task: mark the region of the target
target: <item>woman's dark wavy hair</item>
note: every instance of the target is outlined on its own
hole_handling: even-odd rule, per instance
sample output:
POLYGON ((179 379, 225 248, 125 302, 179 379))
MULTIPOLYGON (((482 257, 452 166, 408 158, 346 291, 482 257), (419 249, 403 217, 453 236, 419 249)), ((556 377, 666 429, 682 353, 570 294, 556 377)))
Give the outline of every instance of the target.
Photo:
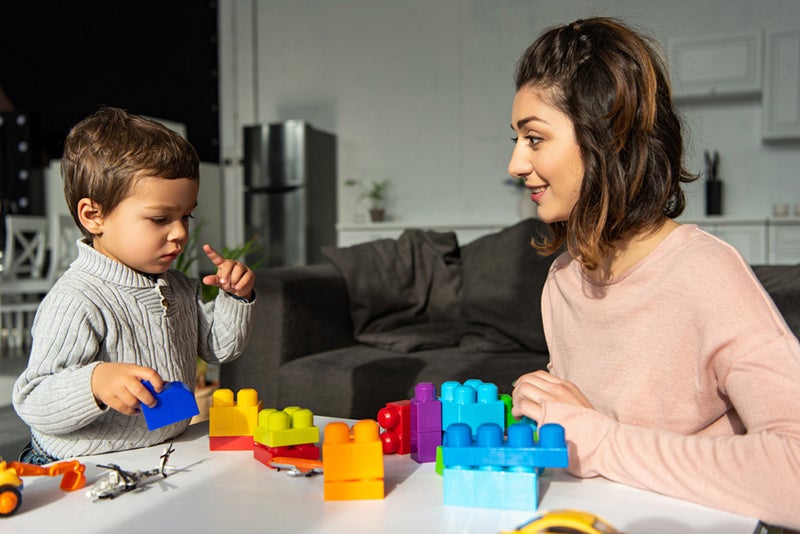
POLYGON ((552 254, 566 244, 571 254, 589 270, 595 270, 611 251, 616 241, 643 231, 655 229, 662 217, 676 218, 685 208, 685 197, 680 185, 697 179, 683 168, 683 145, 680 120, 674 110, 667 70, 651 38, 637 33, 616 19, 606 18, 590 18, 547 30, 524 52, 516 66, 515 79, 516 89, 531 87, 541 90, 550 103, 562 111, 572 120, 585 171, 578 200, 568 221, 551 224, 552 238, 532 245, 542 254, 552 254))

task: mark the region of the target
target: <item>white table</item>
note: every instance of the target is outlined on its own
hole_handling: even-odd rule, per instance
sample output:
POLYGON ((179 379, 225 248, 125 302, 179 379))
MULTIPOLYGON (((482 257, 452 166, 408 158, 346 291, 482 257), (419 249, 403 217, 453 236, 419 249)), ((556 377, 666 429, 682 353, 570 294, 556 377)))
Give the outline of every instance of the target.
MULTIPOLYGON (((270 469, 254 459, 249 451, 208 451, 207 423, 198 423, 176 440, 169 464, 179 469, 167 478, 155 478, 141 490, 123 494, 114 499, 94 502, 85 496, 85 489, 68 494, 57 488, 60 480, 48 477, 24 477, 23 503, 15 515, 0 520, 0 529, 4 534, 41 532, 76 533, 102 532, 117 533, 140 531, 148 534, 167 532, 173 534, 189 532, 245 533, 250 532, 332 533, 369 532, 413 534, 478 532, 489 533, 516 527, 535 515, 534 511, 527 512, 443 506, 441 478, 435 473, 433 464, 418 464, 406 456, 385 456, 385 500, 324 502, 322 476, 294 478, 270 469)), ((578 508, 598 514, 626 533, 697 533, 752 534, 759 521, 599 479, 577 479, 559 470, 547 470, 543 478, 541 509, 578 508)), ((80 459, 87 466, 87 488, 106 472, 96 464, 116 463, 128 471, 156 468, 164 446, 155 447, 80 459)), ((315 422, 321 428, 333 419, 316 416, 315 422)))

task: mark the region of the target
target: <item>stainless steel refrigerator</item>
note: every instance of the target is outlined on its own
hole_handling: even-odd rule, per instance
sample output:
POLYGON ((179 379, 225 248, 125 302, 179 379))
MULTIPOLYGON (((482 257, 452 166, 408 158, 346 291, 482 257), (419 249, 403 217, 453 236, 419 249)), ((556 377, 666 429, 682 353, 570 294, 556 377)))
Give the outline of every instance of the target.
POLYGON ((266 254, 265 266, 294 266, 320 262, 324 259, 319 249, 325 245, 336 245, 337 191, 337 145, 335 135, 318 130, 303 120, 290 120, 278 123, 244 126, 245 188, 245 230, 247 239, 254 239, 266 254))

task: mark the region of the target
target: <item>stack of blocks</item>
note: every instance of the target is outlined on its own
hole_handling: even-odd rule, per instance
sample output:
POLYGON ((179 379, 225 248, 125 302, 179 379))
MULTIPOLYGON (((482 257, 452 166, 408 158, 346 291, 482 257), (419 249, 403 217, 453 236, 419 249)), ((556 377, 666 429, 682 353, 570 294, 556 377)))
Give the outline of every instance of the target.
POLYGON ((384 454, 409 454, 410 450, 410 400, 402 400, 387 403, 385 407, 379 410, 377 416, 377 422, 384 430, 380 435, 384 454))
POLYGON ((410 410, 409 414, 410 424, 410 454, 412 459, 419 463, 432 462, 436 460, 436 451, 442 442, 442 405, 440 400, 435 397, 435 389, 432 383, 418 383, 415 387, 415 396, 410 401, 410 410))
POLYGON ((258 415, 258 422, 253 435, 253 448, 254 458, 268 466, 270 461, 274 457, 289 457, 316 460, 320 459, 320 449, 316 444, 319 440, 319 429, 313 423, 314 414, 311 410, 293 406, 280 411, 272 408, 261 410, 258 415))
POLYGON ((261 410, 262 404, 255 389, 245 388, 238 391, 235 403, 232 389, 218 389, 213 393, 212 404, 209 410, 209 448, 213 451, 253 450, 253 435, 258 419, 258 414, 261 410))
POLYGON ((382 444, 377 423, 372 420, 363 420, 353 424, 351 436, 349 427, 343 422, 333 422, 326 425, 322 447, 324 488, 324 500, 363 500, 384 498, 384 469, 382 444))
POLYGON ((506 404, 498 397, 498 389, 495 384, 482 382, 478 379, 470 379, 461 384, 455 381, 449 381, 442 384, 441 388, 442 422, 442 430, 447 430, 453 423, 466 423, 472 429, 473 437, 476 435, 477 429, 482 423, 495 423, 504 428, 506 419, 506 404))
POLYGON ((532 425, 521 423, 508 426, 508 439, 504 441, 503 426, 492 423, 482 424, 477 430, 475 440, 470 426, 464 423, 455 423, 447 428, 442 448, 444 504, 451 505, 516 510, 537 510, 539 501, 539 469, 549 467, 568 467, 567 450, 563 426, 556 424, 547 424, 538 429, 538 443, 534 438, 535 429, 532 425))

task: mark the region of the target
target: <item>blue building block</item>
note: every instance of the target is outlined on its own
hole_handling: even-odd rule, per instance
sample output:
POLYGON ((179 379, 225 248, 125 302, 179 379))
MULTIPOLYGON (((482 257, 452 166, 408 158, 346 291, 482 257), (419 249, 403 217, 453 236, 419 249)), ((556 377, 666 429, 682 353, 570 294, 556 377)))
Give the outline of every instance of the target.
POLYGON ((445 434, 443 446, 443 459, 445 467, 488 468, 565 468, 568 464, 568 456, 563 426, 556 424, 545 424, 538 430, 538 441, 533 440, 535 429, 529 424, 516 424, 508 427, 508 439, 504 441, 502 426, 494 424, 485 424, 478 428, 477 438, 473 441, 469 426, 462 423, 451 425, 445 434))
POLYGON ((539 501, 539 476, 537 472, 490 471, 466 470, 454 468, 445 468, 443 479, 443 501, 445 505, 514 510, 533 511, 537 510, 539 501))
POLYGON ((468 424, 456 423, 447 428, 441 449, 444 481, 444 504, 493 508, 532 510, 538 508, 538 479, 541 469, 547 467, 568 467, 567 450, 563 426, 555 424, 543 425, 538 432, 538 441, 534 438, 535 428, 528 424, 515 424, 508 427, 508 438, 504 439, 502 425, 492 423, 480 425, 475 440, 468 424))
POLYGON ((499 398, 497 386, 491 383, 485 383, 477 379, 466 380, 463 384, 453 381, 442 383, 440 399, 442 403, 442 429, 445 430, 455 423, 465 423, 470 426, 474 435, 481 424, 486 423, 494 423, 504 427, 506 419, 505 415, 506 407, 503 401, 499 398))
POLYGON ((193 393, 184 383, 178 381, 165 383, 160 393, 156 393, 151 384, 147 381, 142 382, 156 399, 157 403, 155 407, 151 408, 142 403, 141 407, 148 429, 151 431, 194 416, 199 414, 199 409, 193 393))

